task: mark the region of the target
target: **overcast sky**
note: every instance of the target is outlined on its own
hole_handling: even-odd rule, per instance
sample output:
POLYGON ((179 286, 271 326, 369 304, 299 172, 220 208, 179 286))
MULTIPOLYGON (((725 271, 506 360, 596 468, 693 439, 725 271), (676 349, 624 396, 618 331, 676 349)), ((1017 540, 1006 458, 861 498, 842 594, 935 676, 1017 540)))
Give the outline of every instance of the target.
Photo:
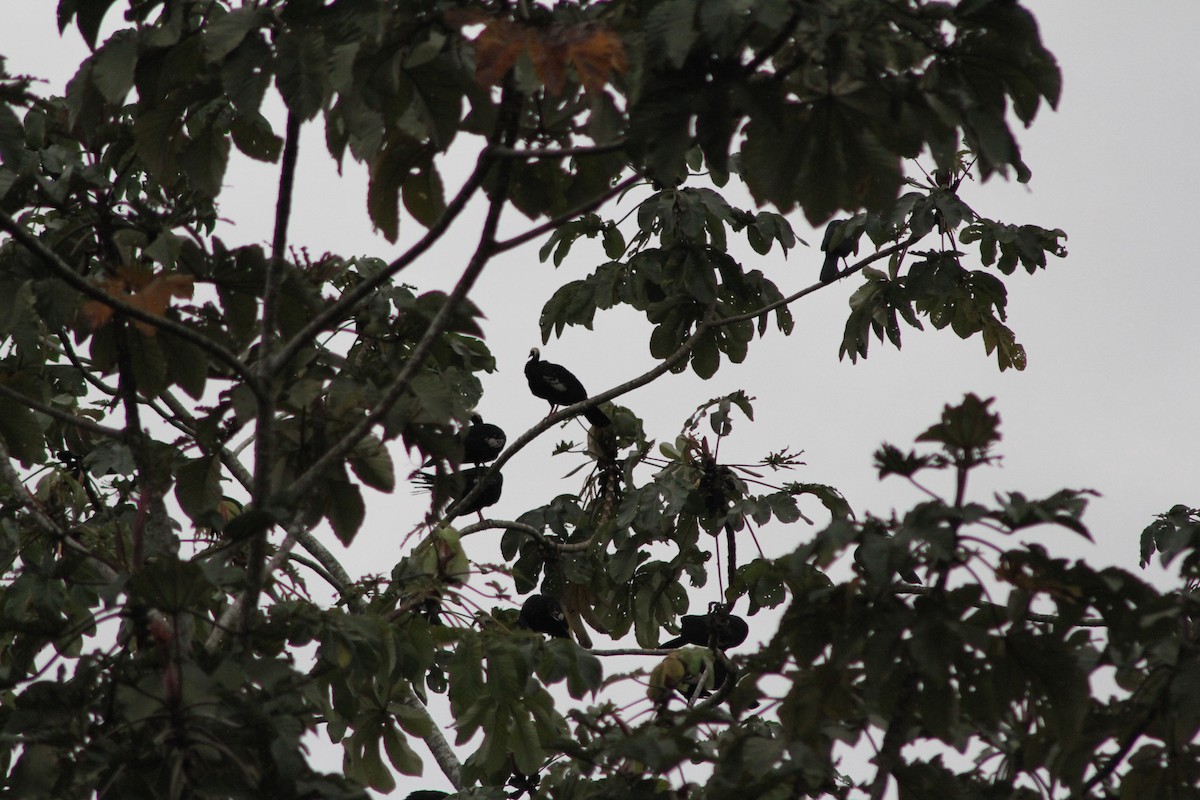
MULTIPOLYGON (((805 449, 807 465, 789 479, 835 484, 858 512, 904 510, 918 497, 896 479, 878 483, 870 456, 882 441, 912 447, 912 439, 966 392, 995 397, 1003 422, 1003 464, 974 484, 980 501, 1003 489, 1041 496, 1065 487, 1099 490, 1086 518, 1097 539, 1094 547, 1065 532, 1036 531, 1030 537, 1063 554, 1137 570, 1138 534, 1154 515, 1178 503, 1200 506, 1200 357, 1200 271, 1192 244, 1199 212, 1200 150, 1194 145, 1200 116, 1200 65, 1193 54, 1200 29, 1200 4, 1186 0, 1156 3, 1137 14, 1127 2, 1028 1, 1065 73, 1060 111, 1045 110, 1019 138, 1034 178, 1028 186, 997 179, 963 189, 964 197, 984 217, 1066 230, 1069 255, 1033 277, 1022 273, 1009 280, 1009 323, 1029 353, 1026 371, 1000 373, 978 339, 961 341, 950 332, 905 330, 902 352, 873 343, 867 361, 839 362, 837 353, 854 278, 827 287, 795 304, 796 329, 790 338, 770 331, 740 367, 723 364, 713 381, 671 375, 620 400, 645 418, 650 435, 669 441, 698 403, 742 387, 757 399, 755 424, 739 424, 721 452, 725 460, 749 461, 785 444, 805 449)), ((582 249, 558 270, 537 261, 536 245, 493 263, 473 294, 487 315, 486 333, 501 370, 486 380, 482 413, 507 429, 510 440, 544 414, 547 406, 527 393, 521 369, 530 346, 540 344, 536 320, 541 305, 562 281, 585 274, 600 262, 582 249)), ((321 126, 309 125, 302 140, 292 241, 311 250, 394 258, 420 230, 410 221, 396 246, 373 234, 365 210, 365 172, 350 162, 340 179, 325 154, 321 126)), ((631 313, 602 315, 595 331, 573 330, 543 348, 545 358, 570 366, 594 394, 654 364, 648 353, 649 326, 631 313)), ((0 45, 11 72, 46 76, 57 93, 86 51, 76 32, 58 38, 51 1, 4 0, 0 45)), ((269 241, 276 169, 238 160, 227 175, 221 215, 236 222, 220 234, 233 243, 269 241)), ((527 447, 505 470, 505 495, 492 516, 510 518, 578 483, 552 484, 577 462, 548 457, 558 434, 527 447)), ((365 532, 345 556, 352 572, 376 571, 398 557, 395 535, 420 518, 424 504, 402 488, 395 496, 372 496, 365 532)), ((822 260, 815 249, 799 247, 784 260, 777 251, 764 258, 745 248, 737 254, 750 266, 761 268, 787 293, 814 282, 822 260)), ((449 287, 465 264, 464 252, 450 245, 404 275, 421 289, 449 287)), ((782 551, 809 534, 803 526, 768 529, 782 551)), ((791 215, 799 236, 819 242, 798 213, 791 215)), ((819 507, 809 502, 804 509, 820 521, 819 507)), ((564 435, 579 440, 578 426, 564 435)))

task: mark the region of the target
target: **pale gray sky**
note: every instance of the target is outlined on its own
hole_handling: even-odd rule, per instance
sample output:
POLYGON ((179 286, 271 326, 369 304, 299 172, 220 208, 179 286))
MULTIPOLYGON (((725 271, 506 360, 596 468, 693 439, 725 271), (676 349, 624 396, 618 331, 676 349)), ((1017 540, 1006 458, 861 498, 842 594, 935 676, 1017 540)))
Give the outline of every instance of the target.
MULTIPOLYGON (((865 363, 838 362, 837 353, 854 279, 832 285, 795 304, 796 329, 790 339, 771 331, 742 366, 724 365, 712 381, 672 375, 621 400, 645 418, 650 434, 669 441, 696 404, 741 387, 758 398, 755 424, 741 422, 721 452, 726 459, 749 461, 787 443, 805 450, 808 465, 790 478, 839 486, 857 511, 906 509, 918 496, 895 478, 880 485, 871 466, 871 453, 885 439, 903 448, 965 391, 994 397, 1003 422, 1005 461, 976 484, 979 500, 1005 489, 1043 496, 1064 487, 1098 489, 1086 519, 1098 541, 1094 547, 1063 530, 1030 533, 1053 552, 1137 570, 1138 534, 1153 516, 1177 503, 1200 504, 1200 315, 1200 267, 1190 242, 1199 213, 1200 151, 1194 143, 1200 117, 1200 65, 1192 52, 1200 26, 1200 3, 1178 0, 1143 6, 1140 14, 1118 0, 1032 0, 1045 42, 1066 73, 1060 112, 1043 111, 1031 129, 1018 134, 1034 178, 1028 187, 996 179, 963 192, 976 211, 991 218, 1066 230, 1070 255, 1034 277, 1021 273, 1008 281, 1010 324, 1029 352, 1029 368, 1000 374, 978 340, 962 342, 949 332, 905 330, 901 353, 874 343, 865 363)), ((539 343, 536 314, 557 285, 596 266, 583 247, 558 271, 536 260, 536 245, 493 264, 479 282, 474 298, 488 315, 486 331, 501 371, 487 380, 483 414, 506 428, 511 439, 545 414, 546 405, 528 394, 521 369, 530 347, 539 343)), ((396 247, 373 235, 366 215, 364 171, 347 159, 345 176, 338 179, 325 152, 319 125, 309 125, 303 139, 292 241, 311 250, 394 257, 419 229, 409 221, 396 247)), ((595 393, 649 367, 648 326, 629 312, 600 316, 595 332, 576 330, 542 348, 546 358, 570 366, 595 393)), ((58 91, 85 51, 76 32, 57 37, 53 4, 44 0, 5 0, 0 23, 0 52, 9 57, 9 71, 45 75, 58 91)), ((237 224, 221 233, 233 242, 265 242, 270 237, 276 169, 241 160, 230 168, 221 212, 237 224)), ((371 495, 366 530, 345 558, 353 571, 378 571, 396 558, 395 536, 421 517, 423 500, 402 490, 394 496, 371 495)), ((506 467, 505 495, 493 515, 510 518, 578 483, 552 484, 576 462, 547 457, 558 436, 546 436, 506 467)), ((812 283, 820 269, 820 253, 800 247, 784 261, 776 252, 762 259, 745 247, 738 256, 772 276, 786 293, 812 283)), ((466 262, 458 237, 404 276, 422 288, 448 287, 466 262)), ((807 528, 795 526, 766 530, 780 553, 808 535, 807 528)), ((819 240, 794 213, 797 234, 814 243, 819 240)), ((804 509, 819 520, 824 518, 814 501, 804 509)), ((577 426, 564 435, 579 440, 577 426)))

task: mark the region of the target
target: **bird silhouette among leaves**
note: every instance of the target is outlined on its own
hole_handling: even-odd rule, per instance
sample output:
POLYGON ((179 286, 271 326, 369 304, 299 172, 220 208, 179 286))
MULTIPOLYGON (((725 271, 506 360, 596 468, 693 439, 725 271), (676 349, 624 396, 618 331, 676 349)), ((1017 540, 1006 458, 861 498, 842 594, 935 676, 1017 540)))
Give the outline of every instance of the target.
POLYGON ((840 229, 853 220, 847 219, 835 219, 828 223, 820 249, 826 253, 819 279, 823 283, 828 283, 840 277, 838 266, 838 261, 858 252, 861 229, 852 233, 848 232, 835 244, 840 229))
POLYGON ((477 414, 473 414, 469 425, 463 438, 463 462, 479 465, 492 461, 502 452, 507 440, 506 434, 499 426, 484 422, 481 416, 477 414))
MULTIPOLYGON (((530 355, 524 370, 531 393, 535 396, 548 401, 552 405, 551 414, 559 406, 575 404, 588 398, 588 394, 577 377, 563 366, 540 360, 540 350, 536 347, 531 350, 530 355)), ((599 408, 593 407, 583 411, 583 416, 593 425, 601 427, 611 424, 610 418, 599 408)))
MULTIPOLYGON (((469 495, 481 481, 490 468, 482 465, 463 469, 456 473, 446 474, 423 471, 416 473, 415 477, 417 482, 434 493, 435 505, 440 508, 448 499, 458 502, 469 495)), ((453 507, 454 513, 459 516, 478 512, 482 518, 482 509, 493 505, 500 500, 503 484, 503 475, 497 470, 486 482, 482 489, 466 504, 459 503, 453 507)))
POLYGON ((523 604, 519 614, 518 621, 521 627, 537 632, 547 634, 555 638, 570 638, 570 630, 566 616, 560 603, 553 598, 536 593, 529 596, 523 604))
POLYGON ((714 604, 709 613, 702 615, 684 615, 681 620, 681 635, 661 644, 660 649, 677 648, 687 645, 696 645, 724 650, 742 644, 748 636, 749 630, 745 620, 714 604))

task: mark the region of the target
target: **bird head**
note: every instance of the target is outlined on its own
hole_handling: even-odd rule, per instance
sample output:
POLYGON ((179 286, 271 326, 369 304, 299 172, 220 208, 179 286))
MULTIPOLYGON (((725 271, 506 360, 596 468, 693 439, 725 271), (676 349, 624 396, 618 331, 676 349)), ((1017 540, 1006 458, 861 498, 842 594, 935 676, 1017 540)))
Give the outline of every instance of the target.
POLYGON ((535 347, 531 349, 529 356, 529 361, 534 362, 538 361, 540 357, 540 352, 539 348, 535 347))
POLYGON ((470 417, 470 422, 475 425, 481 425, 483 422, 482 416, 477 413, 473 413, 470 417))

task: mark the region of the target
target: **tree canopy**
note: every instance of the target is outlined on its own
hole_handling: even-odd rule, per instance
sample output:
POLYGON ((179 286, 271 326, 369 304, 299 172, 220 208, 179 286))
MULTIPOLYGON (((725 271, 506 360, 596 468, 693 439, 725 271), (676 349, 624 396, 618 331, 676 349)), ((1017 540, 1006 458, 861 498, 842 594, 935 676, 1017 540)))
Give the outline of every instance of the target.
POLYGON ((1200 651, 1197 640, 1200 510, 1180 504, 1145 528, 1139 555, 1177 568, 1177 586, 1158 589, 1128 571, 1067 561, 1017 535, 1038 528, 1086 537, 1087 490, 976 497, 970 477, 998 459, 1002 410, 986 397, 953 397, 911 449, 882 443, 873 464, 881 479, 910 481, 927 499, 889 517, 852 508, 836 487, 794 480, 802 443, 781 443, 752 465, 723 461, 720 447, 753 424, 753 386, 679 411, 679 429, 651 431, 624 400, 670 372, 735 370, 761 338, 792 333, 792 309, 838 279, 855 283, 839 352, 853 362, 928 326, 979 341, 1000 370, 1025 368, 1025 350, 1007 322, 1007 281, 1066 256, 1064 231, 988 218, 958 195, 964 180, 1030 177, 1012 128, 1058 103, 1062 76, 1029 11, 1013 0, 620 0, 555 4, 361 0, 59 0, 59 31, 76 30, 92 49, 60 97, 0 68, 0 588, 0 754, 6 797, 356 798, 397 789, 397 772, 462 797, 632 798, 947 797, 1192 797, 1200 777, 1200 651), (544 343, 619 306, 640 315, 655 368, 591 395, 556 372, 536 394, 554 410, 529 430, 470 434, 494 360, 472 289, 497 256, 528 245, 558 266, 590 238, 605 255, 585 277, 553 287, 538 319, 544 343), (366 164, 365 213, 402 254, 308 253, 288 236, 300 135, 306 125, 321 132, 329 159, 366 164), (486 518, 513 455, 582 414, 587 437, 558 447, 573 463, 574 490, 512 519, 486 518), (271 246, 227 244, 215 233, 233 150, 280 171, 271 246), (371 576, 350 575, 326 544, 350 545, 371 517, 366 491, 403 491, 428 489, 428 512, 371 576), (776 264, 799 244, 787 214, 827 227, 827 266, 811 285, 785 293, 776 264), (449 293, 407 284, 405 271, 450 236, 473 244, 449 293), (782 557, 755 551, 757 532, 806 522, 816 530, 782 557), (342 744, 343 769, 325 772, 306 752, 312 735, 342 744), (697 608, 687 589, 718 582, 722 602, 697 608), (503 564, 484 563, 472 542, 498 538, 503 564), (742 237, 760 261, 739 260, 730 242, 742 237), (313 583, 333 588, 337 602, 314 600, 313 583))

